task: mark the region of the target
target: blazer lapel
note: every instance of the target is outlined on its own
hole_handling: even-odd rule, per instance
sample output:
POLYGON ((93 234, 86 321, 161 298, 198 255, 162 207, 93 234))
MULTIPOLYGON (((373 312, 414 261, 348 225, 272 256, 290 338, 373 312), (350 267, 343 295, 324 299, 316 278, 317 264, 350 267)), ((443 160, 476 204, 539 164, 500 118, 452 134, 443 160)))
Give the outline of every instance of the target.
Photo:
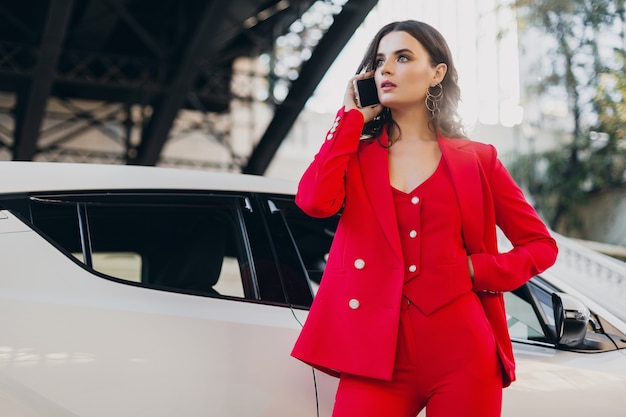
MULTIPOLYGON (((389 177, 388 156, 388 149, 376 143, 373 143, 363 148, 364 149, 358 153, 361 173, 367 197, 374 211, 375 216, 394 252, 402 259, 402 252, 395 210, 389 177)), ((381 143, 387 144, 387 136, 384 132, 380 138, 381 143)))
POLYGON ((477 157, 472 150, 463 146, 467 144, 467 140, 438 137, 439 146, 449 169, 460 207, 464 240, 468 253, 480 253, 482 248, 483 215, 484 211, 482 190, 479 167, 477 157))

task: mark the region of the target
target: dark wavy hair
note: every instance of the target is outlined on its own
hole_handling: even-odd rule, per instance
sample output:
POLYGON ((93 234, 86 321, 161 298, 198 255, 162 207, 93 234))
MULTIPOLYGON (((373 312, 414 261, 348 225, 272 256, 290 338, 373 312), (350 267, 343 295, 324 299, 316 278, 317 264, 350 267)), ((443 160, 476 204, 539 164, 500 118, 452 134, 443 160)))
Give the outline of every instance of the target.
MULTIPOLYGON (((440 113, 430 120, 431 126, 437 133, 447 137, 466 137, 464 129, 457 110, 460 99, 460 89, 458 85, 458 76, 448 44, 440 32, 431 26, 423 22, 411 20, 393 22, 382 27, 372 40, 357 70, 356 74, 376 70, 376 57, 380 41, 385 35, 395 31, 404 31, 420 42, 429 54, 433 67, 444 62, 447 66, 447 72, 441 83, 443 90, 443 97, 439 104, 440 113)), ((362 132, 364 136, 374 137, 378 138, 382 130, 386 125, 388 134, 393 125, 397 125, 391 115, 391 110, 385 107, 375 119, 365 124, 362 132)), ((390 136, 390 145, 395 141, 390 136)))

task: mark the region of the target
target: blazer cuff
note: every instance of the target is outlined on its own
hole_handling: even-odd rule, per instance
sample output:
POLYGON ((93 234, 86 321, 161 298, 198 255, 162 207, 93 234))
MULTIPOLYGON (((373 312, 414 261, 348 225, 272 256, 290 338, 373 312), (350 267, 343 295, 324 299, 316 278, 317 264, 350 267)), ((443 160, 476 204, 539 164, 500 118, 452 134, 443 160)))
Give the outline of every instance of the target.
POLYGON ((470 255, 470 256, 474 272, 473 285, 473 290, 476 292, 488 292, 490 293, 507 291, 503 288, 506 284, 506 280, 500 279, 495 282, 490 278, 490 272, 489 274, 490 267, 493 263, 493 254, 481 253, 470 255))
POLYGON ((332 126, 327 132, 324 138, 324 141, 316 158, 324 160, 329 153, 333 156, 350 154, 356 152, 363 128, 364 118, 361 112, 355 109, 348 110, 347 112, 343 106, 337 113, 332 126))

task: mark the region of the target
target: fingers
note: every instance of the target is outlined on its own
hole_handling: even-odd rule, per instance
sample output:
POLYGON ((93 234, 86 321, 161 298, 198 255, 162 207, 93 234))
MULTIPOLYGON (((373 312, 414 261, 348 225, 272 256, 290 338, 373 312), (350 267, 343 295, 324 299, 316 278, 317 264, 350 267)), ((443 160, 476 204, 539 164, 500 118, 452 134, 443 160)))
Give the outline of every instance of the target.
POLYGON ((372 77, 375 75, 375 71, 372 71, 374 70, 359 74, 352 78, 355 79, 363 79, 372 77))
POLYGON ((356 101, 356 95, 354 81, 356 80, 356 76, 350 79, 347 86, 344 97, 344 106, 346 110, 354 109, 358 109, 356 101))
POLYGON ((367 123, 373 120, 379 114, 380 114, 384 107, 380 104, 375 104, 377 105, 374 105, 358 109, 360 110, 364 117, 364 123, 367 123))

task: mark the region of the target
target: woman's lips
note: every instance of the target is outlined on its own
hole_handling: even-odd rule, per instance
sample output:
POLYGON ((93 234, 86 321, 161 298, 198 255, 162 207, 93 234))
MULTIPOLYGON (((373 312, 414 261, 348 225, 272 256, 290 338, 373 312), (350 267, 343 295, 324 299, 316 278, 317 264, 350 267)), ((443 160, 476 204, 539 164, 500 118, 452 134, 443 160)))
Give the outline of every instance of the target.
POLYGON ((388 91, 396 87, 397 86, 393 83, 389 81, 383 81, 380 85, 380 89, 383 91, 388 91))

